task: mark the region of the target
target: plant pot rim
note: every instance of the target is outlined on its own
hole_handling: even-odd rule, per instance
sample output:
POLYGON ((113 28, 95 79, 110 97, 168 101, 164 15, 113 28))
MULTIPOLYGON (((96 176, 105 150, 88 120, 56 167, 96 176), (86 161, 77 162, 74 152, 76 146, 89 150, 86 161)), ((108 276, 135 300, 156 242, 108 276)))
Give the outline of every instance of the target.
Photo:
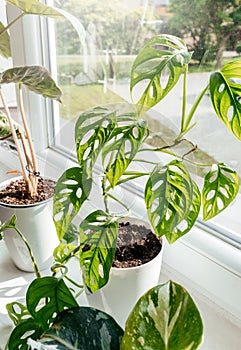
MULTIPOLYGON (((23 209, 30 208, 38 206, 44 205, 51 201, 53 197, 51 197, 46 199, 35 203, 23 204, 11 204, 5 203, 0 201, 0 207, 12 208, 17 209, 23 209)), ((5 187, 11 182, 17 180, 23 179, 23 177, 21 176, 16 176, 12 177, 0 182, 0 189, 5 187)), ((47 176, 42 177, 45 179, 49 179, 55 181, 57 180, 47 176)))

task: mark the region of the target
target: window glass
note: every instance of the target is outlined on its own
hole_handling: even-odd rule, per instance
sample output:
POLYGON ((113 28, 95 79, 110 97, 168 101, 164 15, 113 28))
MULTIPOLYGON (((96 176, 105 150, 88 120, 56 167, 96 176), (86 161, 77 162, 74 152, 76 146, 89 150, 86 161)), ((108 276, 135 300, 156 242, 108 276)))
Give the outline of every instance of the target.
MULTIPOLYGON (((167 33, 182 37, 193 52, 193 58, 188 77, 187 86, 188 91, 187 108, 191 108, 194 101, 208 82, 210 72, 233 58, 237 58, 241 50, 241 34, 240 25, 241 11, 238 1, 219 1, 205 0, 193 2, 192 0, 179 1, 171 0, 90 0, 86 1, 72 0, 55 0, 54 5, 69 12, 78 18, 86 30, 86 47, 81 46, 76 32, 66 20, 54 22, 55 30, 56 56, 53 63, 57 68, 58 81, 63 91, 63 98, 58 117, 55 121, 55 146, 70 150, 74 149, 73 138, 73 130, 76 117, 83 111, 96 105, 103 105, 116 103, 121 104, 126 101, 130 102, 129 87, 129 78, 131 65, 139 48, 154 34, 167 33)), ((190 145, 198 146, 198 151, 191 155, 200 163, 211 163, 215 161, 221 161, 234 168, 241 174, 241 164, 240 160, 241 144, 226 128, 218 118, 214 115, 207 92, 195 116, 198 125, 191 130, 187 136, 188 140, 178 152, 185 155, 186 149, 190 150, 190 145)), ((168 143, 178 131, 180 121, 182 88, 179 82, 171 93, 150 112, 147 117, 151 119, 151 128, 160 131, 160 141, 168 143)), ((239 240, 239 223, 240 201, 238 197, 233 204, 218 219, 219 229, 227 229, 233 232, 235 239, 239 240), (231 214, 233 219, 229 219, 231 214)), ((203 167, 200 167, 198 171, 195 167, 194 172, 198 176, 203 167)))

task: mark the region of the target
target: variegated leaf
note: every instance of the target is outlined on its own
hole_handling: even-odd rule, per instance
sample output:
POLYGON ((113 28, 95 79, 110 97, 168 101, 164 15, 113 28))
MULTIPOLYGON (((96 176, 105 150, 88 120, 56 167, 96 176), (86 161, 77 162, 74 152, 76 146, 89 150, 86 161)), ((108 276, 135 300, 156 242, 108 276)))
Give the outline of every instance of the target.
POLYGON ((91 176, 92 174, 93 167, 101 151, 103 146, 107 141, 116 125, 116 118, 115 113, 105 108, 99 107, 90 110, 81 114, 78 119, 76 123, 75 130, 75 138, 77 157, 80 167, 84 168, 88 175, 91 176))
POLYGON ((80 225, 80 264, 83 271, 83 276, 85 284, 89 290, 89 291, 94 292, 104 286, 108 281, 109 277, 109 273, 114 257, 116 247, 116 243, 118 231, 118 224, 113 217, 100 210, 99 210, 92 213, 85 218, 80 225))
POLYGON ((67 310, 58 315, 56 321, 50 329, 43 334, 39 342, 35 343, 36 349, 41 343, 44 349, 56 348, 57 349, 75 349, 92 350, 96 349, 103 350, 111 349, 116 350, 120 348, 120 343, 123 335, 123 331, 122 329, 111 316, 99 310, 93 308, 83 307, 78 307, 67 310))
POLYGON ((236 60, 238 61, 231 62, 225 65, 220 72, 215 72, 211 74, 210 81, 210 94, 213 106, 218 116, 232 133, 241 141, 241 60, 236 60))
POLYGON ((148 134, 146 121, 142 120, 135 120, 135 122, 132 121, 123 126, 119 126, 115 128, 111 135, 111 139, 108 144, 104 146, 102 153, 103 163, 105 168, 105 172, 110 183, 113 188, 118 182, 120 178, 124 173, 128 167, 131 162, 134 158, 142 145, 148 134))
POLYGON ((203 213, 203 219, 208 220, 218 214, 226 208, 235 198, 238 193, 239 189, 239 176, 235 171, 223 164, 214 165, 210 172, 205 176, 204 182, 204 186, 202 191, 203 213))
POLYGON ((84 169, 77 167, 67 169, 58 180, 56 185, 53 204, 53 214, 56 228, 59 239, 62 240, 65 234, 69 229, 69 227, 72 223, 72 219, 76 216, 82 205, 87 199, 90 193, 92 184, 92 179, 88 177, 82 170, 84 169))
POLYGON ((46 97, 58 100, 59 102, 62 92, 57 86, 46 68, 41 66, 23 66, 21 67, 16 67, 8 69, 1 73, 0 74, 0 85, 2 84, 15 83, 24 84, 29 90, 46 97))
POLYGON ((157 235, 160 236, 165 235, 169 242, 172 243, 189 231, 195 222, 200 209, 200 193, 197 187, 192 180, 184 164, 179 161, 175 160, 164 166, 158 165, 153 171, 146 184, 145 193, 145 201, 149 219, 157 235))
POLYGON ((10 56, 11 58, 10 38, 8 33, 5 29, 5 26, 0 21, 0 55, 5 58, 8 59, 10 56))
POLYGON ((139 52, 133 64, 131 72, 130 90, 133 100, 137 101, 140 111, 151 108, 164 98, 175 85, 179 79, 183 71, 184 67, 191 60, 191 55, 188 51, 184 41, 171 35, 161 34, 150 39, 139 52), (138 96, 136 99, 134 95, 138 89, 138 96))
POLYGON ((45 15, 45 16, 54 17, 60 17, 61 15, 58 11, 51 7, 44 4, 37 0, 6 0, 6 2, 7 2, 14 6, 18 8, 26 14, 45 15))
POLYGON ((128 350, 132 349, 139 350, 178 350, 196 350, 202 341, 203 327, 201 318, 198 310, 194 302, 188 292, 181 286, 171 281, 166 283, 155 287, 142 296, 139 300, 132 311, 127 320, 124 334, 121 345, 121 350, 128 350))

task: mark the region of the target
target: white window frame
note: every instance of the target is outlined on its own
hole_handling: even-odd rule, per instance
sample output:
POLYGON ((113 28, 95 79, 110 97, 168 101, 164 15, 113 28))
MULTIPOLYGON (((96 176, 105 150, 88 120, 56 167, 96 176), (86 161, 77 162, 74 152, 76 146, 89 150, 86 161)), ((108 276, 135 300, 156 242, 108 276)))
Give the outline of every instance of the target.
MULTIPOLYGON (((174 276, 178 280, 188 280, 188 284, 212 300, 213 302, 233 316, 241 320, 241 305, 240 301, 241 289, 241 254, 239 244, 235 245, 223 239, 219 238, 217 234, 213 234, 213 229, 203 225, 196 225, 189 234, 179 240, 171 246, 166 243, 164 255, 164 268, 166 275, 174 276)), ((31 128, 35 145, 42 168, 45 173, 56 178, 68 167, 76 163, 67 156, 60 153, 53 149, 48 148, 49 133, 47 128, 52 125, 47 120, 47 114, 51 112, 51 106, 44 100, 40 97, 30 93, 26 93, 25 100, 26 98, 27 113, 32 111, 31 128)), ((26 16, 23 21, 16 23, 11 30, 12 40, 12 48, 14 65, 21 65, 38 64, 47 66, 49 69, 49 60, 45 58, 48 56, 45 50, 41 44, 41 38, 45 37, 45 33, 41 28, 41 23, 45 19, 40 19, 36 16, 26 16)), ((139 196, 135 192, 135 201, 132 211, 143 218, 144 206, 139 196)), ((0 157, 8 166, 12 167, 17 160, 15 154, 10 155, 1 150, 0 157)), ((10 4, 8 7, 8 14, 10 18, 16 16, 16 10, 10 4)), ((131 187, 127 187, 126 191, 125 196, 130 196, 131 187)))

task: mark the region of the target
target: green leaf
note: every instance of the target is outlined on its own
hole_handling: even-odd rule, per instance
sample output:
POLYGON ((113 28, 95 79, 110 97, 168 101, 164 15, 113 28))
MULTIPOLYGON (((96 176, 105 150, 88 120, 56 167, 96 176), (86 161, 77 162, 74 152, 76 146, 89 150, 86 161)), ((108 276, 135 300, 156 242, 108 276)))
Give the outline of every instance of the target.
POLYGON ((189 53, 185 44, 182 40, 171 35, 166 35, 162 34, 162 35, 155 36, 147 42, 139 52, 133 64, 131 72, 130 90, 133 99, 138 101, 139 110, 141 113, 142 109, 150 109, 163 99, 175 85, 179 79, 184 69, 184 66, 189 63, 191 57, 191 53, 189 53), (138 92, 138 99, 134 98, 134 92, 138 92))
POLYGON ((117 350, 120 349, 120 343, 123 335, 123 331, 122 329, 111 316, 99 310, 87 307, 78 307, 67 310, 59 314, 52 328, 44 333, 39 343, 46 345, 56 345, 59 350, 71 349, 86 350, 92 350, 97 349, 102 350, 113 349, 117 350))
POLYGON ((55 188, 55 192, 53 200, 53 214, 57 232, 59 239, 62 240, 65 234, 69 229, 71 225, 72 220, 76 215, 79 211, 82 205, 87 199, 90 193, 92 184, 92 179, 87 177, 83 169, 78 167, 74 167, 66 170, 58 180, 55 188))
POLYGON ((8 345, 7 349, 10 350, 29 350, 29 346, 27 343, 27 341, 31 334, 31 339, 39 339, 39 337, 43 334, 44 330, 40 323, 31 318, 30 318, 23 321, 16 326, 13 330, 10 336, 8 341, 8 345))
POLYGON ((46 68, 41 66, 24 66, 22 67, 17 67, 11 68, 6 70, 0 74, 0 85, 3 84, 13 83, 24 84, 29 90, 48 98, 55 99, 59 102, 62 92, 57 86, 46 68))
POLYGON ((80 167, 84 168, 90 178, 92 175, 92 171, 95 163, 104 145, 109 138, 112 132, 116 125, 116 118, 115 113, 105 108, 98 107, 90 110, 81 114, 78 119, 76 123, 75 130, 75 137, 77 157, 80 167))
POLYGON ((26 294, 26 299, 27 307, 29 311, 33 318, 39 322, 45 330, 49 328, 55 317, 57 313, 62 312, 65 308, 69 308, 74 306, 78 306, 78 304, 63 280, 53 277, 48 276, 40 278, 34 280, 29 287, 26 294))
POLYGON ((139 350, 175 350, 179 349, 184 350, 192 350, 197 349, 202 340, 203 328, 202 321, 198 309, 187 291, 181 286, 171 281, 153 288, 140 298, 129 316, 127 320, 124 334, 121 345, 121 350, 128 350, 132 349, 139 350))
POLYGON ((67 257, 71 256, 71 253, 75 252, 76 246, 71 244, 67 244, 61 243, 54 249, 54 254, 53 252, 54 259, 55 261, 61 264, 65 261, 67 257))
POLYGON ((131 122, 123 126, 119 126, 115 128, 111 135, 111 139, 108 144, 104 146, 102 154, 103 161, 104 167, 106 167, 105 173, 113 189, 116 184, 124 173, 142 145, 148 134, 146 121, 142 120, 137 120, 133 121, 131 118, 131 122))
POLYGON ((237 173, 233 170, 223 164, 214 165, 210 172, 205 176, 204 182, 204 186, 202 191, 203 211, 203 217, 205 221, 210 219, 225 209, 234 199, 238 193, 239 189, 239 178, 237 173))
POLYGON ((165 235, 169 243, 173 243, 179 238, 188 232, 196 221, 200 208, 201 196, 198 188, 191 178, 190 175, 185 166, 182 162, 175 160, 164 166, 156 165, 146 184, 145 193, 145 201, 149 219, 157 235, 160 236, 165 235))
POLYGON ((58 17, 62 16, 58 11, 51 7, 44 4, 37 0, 6 0, 7 3, 9 3, 23 11, 25 14, 29 14, 42 15, 52 17, 58 17))
POLYGON ((9 221, 2 223, 0 221, 0 232, 2 232, 6 230, 7 229, 11 228, 15 229, 16 227, 16 217, 14 214, 10 219, 9 221))
POLYGON ((5 29, 5 26, 0 21, 0 55, 5 58, 8 59, 10 56, 11 58, 10 38, 8 33, 5 29))
MULTIPOLYGON (((30 285, 26 294, 26 301, 27 309, 22 308, 21 317, 15 313, 15 321, 20 321, 14 329, 10 336, 8 346, 9 350, 24 350, 29 348, 27 344, 28 338, 35 339, 33 340, 39 339, 40 335, 51 326, 57 314, 65 309, 78 306, 77 302, 62 279, 58 279, 54 277, 46 276, 48 277, 39 278, 35 279, 30 285), (24 315, 28 313, 32 316, 28 319, 24 319, 24 315)), ((11 310, 11 304, 9 304, 10 312, 11 310)))
POLYGON ((113 217, 107 214, 101 210, 97 210, 86 217, 80 225, 80 264, 83 271, 83 275, 84 281, 88 289, 92 292, 94 292, 104 286, 108 282, 110 268, 111 268, 115 253, 118 230, 118 224, 113 217))
POLYGON ((7 303, 6 307, 8 314, 10 318, 16 326, 21 321, 27 318, 31 318, 30 314, 27 309, 26 306, 18 302, 13 302, 8 304, 7 303))
POLYGON ((210 94, 213 106, 218 116, 232 133, 241 141, 241 60, 236 60, 238 61, 231 62, 225 65, 220 72, 215 72, 211 74, 210 81, 210 94))

